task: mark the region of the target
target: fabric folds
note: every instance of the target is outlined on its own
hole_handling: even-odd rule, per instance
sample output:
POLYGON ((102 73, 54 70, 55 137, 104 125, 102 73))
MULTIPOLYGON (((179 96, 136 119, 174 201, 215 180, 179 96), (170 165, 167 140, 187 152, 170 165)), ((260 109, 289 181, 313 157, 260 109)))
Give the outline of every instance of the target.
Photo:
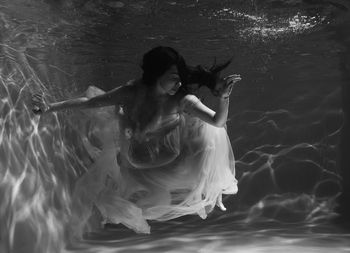
MULTIPOLYGON (((197 102, 194 96, 183 105, 185 111, 160 117, 155 127, 145 136, 138 136, 122 122, 122 117, 118 117, 111 108, 93 109, 89 114, 89 132, 86 136, 94 136, 99 142, 98 152, 89 137, 85 138, 85 147, 94 159, 88 171, 78 179, 75 185, 73 199, 72 227, 77 235, 86 230, 93 214, 93 209, 97 210, 104 223, 121 223, 138 233, 150 233, 150 228, 146 220, 156 220, 163 221, 176 218, 185 215, 196 214, 204 219, 213 209, 223 194, 237 194, 237 181, 235 177, 235 161, 230 142, 225 128, 217 128, 189 115, 185 110, 197 102)), ((91 96, 100 94, 102 91, 94 87, 90 87, 87 94, 91 96)))

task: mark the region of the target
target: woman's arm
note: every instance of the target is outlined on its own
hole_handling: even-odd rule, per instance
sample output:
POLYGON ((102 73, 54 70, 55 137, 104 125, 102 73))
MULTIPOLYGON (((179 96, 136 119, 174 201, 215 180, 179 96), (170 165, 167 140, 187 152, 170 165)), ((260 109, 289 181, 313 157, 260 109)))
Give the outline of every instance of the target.
POLYGON ((221 87, 217 88, 214 93, 218 100, 218 106, 216 112, 209 108, 200 101, 196 96, 192 95, 188 95, 183 98, 184 111, 190 114, 195 117, 197 117, 206 122, 217 127, 224 127, 226 123, 228 115, 229 103, 229 97, 232 90, 233 85, 237 82, 241 80, 240 75, 231 75, 224 79, 223 78, 224 83, 221 87))
POLYGON ((52 112, 66 109, 77 108, 82 108, 87 107, 87 104, 90 99, 86 97, 80 97, 78 98, 70 99, 63 101, 52 103, 48 103, 47 108, 44 112, 52 112))
POLYGON ((70 99, 63 101, 52 103, 48 103, 45 98, 41 94, 37 94, 33 96, 33 105, 34 105, 33 109, 34 113, 38 113, 38 114, 42 113, 51 112, 57 111, 65 109, 80 108, 91 108, 120 104, 124 103, 124 100, 128 99, 131 95, 131 86, 121 86, 105 93, 90 98, 86 97, 82 97, 70 99))
POLYGON ((219 127, 224 127, 227 120, 229 104, 229 99, 227 98, 218 98, 218 107, 216 111, 216 112, 211 109, 202 103, 196 96, 192 95, 188 95, 183 98, 184 107, 184 111, 190 114, 191 116, 200 118, 202 120, 214 126, 219 127))

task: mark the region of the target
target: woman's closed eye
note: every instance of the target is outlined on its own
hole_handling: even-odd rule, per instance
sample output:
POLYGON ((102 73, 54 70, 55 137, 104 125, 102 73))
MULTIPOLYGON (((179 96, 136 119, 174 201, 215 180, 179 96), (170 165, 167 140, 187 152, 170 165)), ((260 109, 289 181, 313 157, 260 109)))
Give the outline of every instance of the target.
POLYGON ((171 78, 169 79, 180 79, 180 77, 177 73, 173 73, 172 74, 171 73, 169 77, 171 78))
POLYGON ((181 80, 178 78, 174 77, 169 79, 174 82, 179 82, 181 80))

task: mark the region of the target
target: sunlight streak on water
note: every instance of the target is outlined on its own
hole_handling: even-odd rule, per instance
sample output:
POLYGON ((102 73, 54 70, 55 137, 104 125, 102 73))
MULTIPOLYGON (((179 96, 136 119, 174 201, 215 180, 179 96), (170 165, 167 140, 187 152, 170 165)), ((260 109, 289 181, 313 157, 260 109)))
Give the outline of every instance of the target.
POLYGON ((29 64, 25 60, 25 55, 19 50, 3 46, 0 74, 0 89, 1 93, 0 108, 0 130, 0 157, 0 194, 0 220, 1 226, 0 230, 1 246, 6 252, 38 252, 60 252, 63 247, 65 226, 69 215, 70 197, 67 186, 68 176, 73 177, 75 169, 70 161, 75 158, 64 144, 59 121, 56 115, 50 116, 43 125, 39 118, 31 113, 30 99, 33 92, 45 92, 46 90, 29 64))
POLYGON ((295 35, 303 33, 317 26, 326 20, 326 16, 311 16, 305 15, 299 12, 294 15, 290 17, 285 17, 281 18, 277 17, 271 18, 266 17, 266 15, 262 14, 250 14, 242 12, 229 8, 224 8, 213 13, 213 16, 223 21, 231 21, 236 23, 240 20, 247 20, 242 27, 238 29, 238 33, 241 38, 246 39, 255 39, 267 40, 280 38, 284 36, 291 35, 295 36, 295 35))

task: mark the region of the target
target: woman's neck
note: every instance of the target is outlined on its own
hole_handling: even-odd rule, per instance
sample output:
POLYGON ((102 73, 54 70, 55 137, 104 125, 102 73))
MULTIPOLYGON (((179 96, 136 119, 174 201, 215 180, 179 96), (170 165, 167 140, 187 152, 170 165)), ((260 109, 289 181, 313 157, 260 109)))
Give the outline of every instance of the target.
POLYGON ((170 95, 166 93, 165 93, 163 89, 157 85, 155 85, 150 88, 150 92, 149 94, 158 102, 164 102, 170 98, 170 95))

